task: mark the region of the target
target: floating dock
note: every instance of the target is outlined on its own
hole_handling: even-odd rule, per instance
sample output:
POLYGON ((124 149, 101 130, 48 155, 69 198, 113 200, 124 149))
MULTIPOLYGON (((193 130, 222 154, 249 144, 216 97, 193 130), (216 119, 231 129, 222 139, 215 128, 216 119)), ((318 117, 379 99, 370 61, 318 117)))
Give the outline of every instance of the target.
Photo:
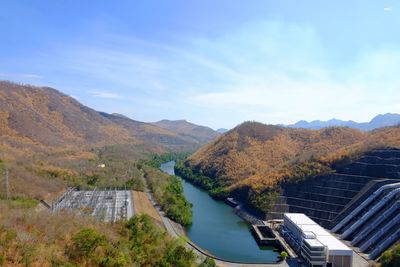
POLYGON ((234 200, 235 199, 230 197, 226 199, 225 202, 229 205, 235 208, 236 207, 240 204, 238 202, 234 200))

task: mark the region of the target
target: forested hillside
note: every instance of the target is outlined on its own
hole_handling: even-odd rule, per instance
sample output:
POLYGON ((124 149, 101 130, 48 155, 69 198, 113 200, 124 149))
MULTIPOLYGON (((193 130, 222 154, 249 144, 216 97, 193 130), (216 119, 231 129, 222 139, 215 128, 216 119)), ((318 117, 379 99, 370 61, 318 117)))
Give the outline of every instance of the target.
POLYGON ((31 147, 41 145, 47 147, 88 146, 125 143, 146 145, 149 149, 161 151, 171 148, 180 149, 191 148, 198 144, 171 131, 146 123, 132 120, 126 117, 98 112, 81 104, 73 98, 63 94, 53 88, 23 85, 7 82, 0 82, 0 135, 4 144, 11 146, 22 146, 31 147))
POLYGON ((8 82, 0 82, 0 169, 1 179, 6 169, 9 174, 9 195, 7 199, 3 179, 0 184, 0 266, 199 266, 198 261, 194 253, 184 247, 183 242, 174 239, 154 225, 149 216, 136 216, 127 222, 119 222, 113 225, 99 222, 88 216, 78 216, 72 213, 53 214, 39 203, 41 199, 49 203, 69 185, 79 188, 116 187, 144 191, 146 178, 156 193, 155 197, 161 204, 169 217, 181 223, 191 224, 191 207, 182 194, 180 181, 157 171, 148 163, 148 159, 158 159, 180 155, 184 151, 192 151, 202 143, 151 124, 132 120, 121 115, 101 113, 82 105, 78 101, 51 88, 17 84, 8 82), (170 153, 161 157, 157 154, 170 153))
POLYGON ((203 143, 152 124, 133 120, 121 115, 98 112, 81 104, 76 100, 52 88, 18 84, 10 82, 0 82, 0 159, 10 171, 10 186, 13 193, 39 198, 50 198, 51 194, 56 194, 67 185, 80 186, 92 186, 96 185, 123 186, 127 184, 140 188, 143 175, 136 167, 136 160, 148 157, 153 154, 165 153, 175 151, 193 151, 203 143), (105 168, 97 167, 104 164, 105 168))
POLYGON ((199 143, 206 143, 214 139, 220 135, 220 133, 208 127, 198 125, 188 122, 184 120, 177 120, 173 121, 169 120, 163 120, 153 123, 153 124, 164 129, 166 129, 180 135, 189 141, 199 143))
POLYGON ((185 166, 177 164, 179 170, 193 173, 189 175, 196 176, 197 183, 202 184, 200 180, 204 181, 211 193, 216 195, 239 194, 250 202, 259 202, 258 196, 277 191, 281 182, 305 179, 312 176, 328 173, 332 171, 332 166, 343 163, 357 157, 367 150, 378 147, 400 147, 400 127, 384 128, 367 133, 348 128, 327 128, 319 130, 293 129, 252 122, 245 122, 214 141, 204 146, 195 153, 185 162, 185 166))

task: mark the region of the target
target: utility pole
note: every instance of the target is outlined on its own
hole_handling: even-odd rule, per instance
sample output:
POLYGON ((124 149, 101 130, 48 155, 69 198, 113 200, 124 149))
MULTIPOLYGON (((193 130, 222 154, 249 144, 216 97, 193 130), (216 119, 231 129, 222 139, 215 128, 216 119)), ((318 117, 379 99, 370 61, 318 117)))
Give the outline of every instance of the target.
POLYGON ((9 198, 9 171, 7 167, 6 169, 6 197, 8 201, 9 198))
POLYGON ((9 198, 9 173, 8 168, 5 168, 4 175, 4 188, 6 196, 7 201, 9 198))

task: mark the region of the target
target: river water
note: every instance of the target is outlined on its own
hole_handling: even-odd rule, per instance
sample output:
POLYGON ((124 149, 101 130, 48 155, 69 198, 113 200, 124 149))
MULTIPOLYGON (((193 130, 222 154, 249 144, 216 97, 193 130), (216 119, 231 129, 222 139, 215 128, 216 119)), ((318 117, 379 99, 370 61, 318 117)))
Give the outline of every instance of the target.
MULTIPOLYGON (((193 204, 193 222, 191 226, 186 228, 187 235, 194 243, 203 249, 218 257, 229 261, 259 263, 276 262, 280 252, 274 252, 272 247, 266 247, 260 248, 257 244, 249 229, 249 225, 233 212, 233 208, 221 201, 217 201, 211 198, 207 192, 182 179, 185 196, 189 202, 193 204)), ((161 170, 169 174, 174 175, 174 168, 175 162, 173 161, 161 165, 161 170)))

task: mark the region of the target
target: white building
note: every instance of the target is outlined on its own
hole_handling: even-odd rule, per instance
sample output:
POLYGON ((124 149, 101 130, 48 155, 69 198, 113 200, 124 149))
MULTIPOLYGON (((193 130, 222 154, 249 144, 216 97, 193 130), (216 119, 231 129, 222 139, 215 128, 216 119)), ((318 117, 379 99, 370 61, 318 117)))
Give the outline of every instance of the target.
POLYGON ((286 213, 284 216, 284 225, 288 233, 287 233, 292 239, 292 243, 298 246, 298 250, 306 261, 313 267, 352 267, 353 258, 353 251, 333 236, 327 231, 305 215, 300 213, 286 213))

